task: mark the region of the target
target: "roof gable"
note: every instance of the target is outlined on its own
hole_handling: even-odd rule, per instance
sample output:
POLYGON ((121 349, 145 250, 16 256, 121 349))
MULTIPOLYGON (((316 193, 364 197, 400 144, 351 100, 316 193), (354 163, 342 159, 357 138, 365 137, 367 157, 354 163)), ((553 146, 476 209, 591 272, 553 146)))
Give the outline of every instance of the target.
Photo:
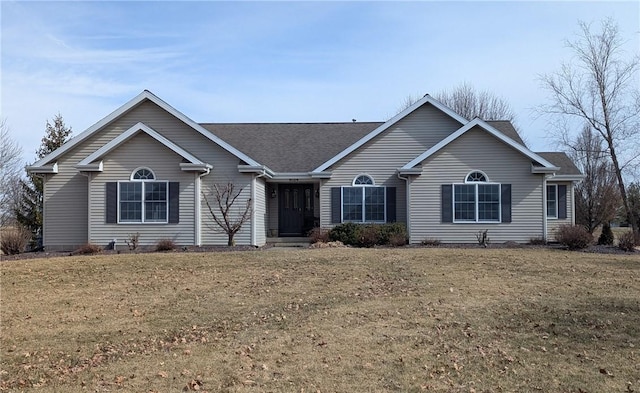
POLYGON ((403 166, 400 170, 407 170, 411 169, 432 155, 441 150, 467 132, 477 126, 486 131, 491 135, 505 143, 545 168, 558 170, 558 168, 542 157, 531 151, 521 144, 506 136, 483 120, 476 118, 459 129, 408 163, 403 166))
POLYGON ((427 94, 415 103, 396 115, 392 118, 379 126, 375 129, 327 161, 313 170, 313 172, 320 172, 324 171, 331 166, 382 133, 383 132, 425 104, 430 104, 443 112, 460 123, 461 125, 466 123, 469 121, 443 104, 427 94))
POLYGON ((202 167, 203 169, 212 165, 206 164, 177 145, 155 131, 143 123, 139 122, 85 158, 76 165, 76 168, 80 170, 102 170, 102 164, 92 165, 93 162, 103 157, 142 131, 180 156, 194 166, 202 167))
POLYGON ((179 111, 149 91, 144 89, 144 91, 117 109, 107 116, 64 144, 29 167, 30 170, 35 171, 55 160, 118 118, 133 109, 146 100, 151 101, 187 125, 241 160, 252 166, 260 166, 259 163, 226 142, 211 133, 179 111))

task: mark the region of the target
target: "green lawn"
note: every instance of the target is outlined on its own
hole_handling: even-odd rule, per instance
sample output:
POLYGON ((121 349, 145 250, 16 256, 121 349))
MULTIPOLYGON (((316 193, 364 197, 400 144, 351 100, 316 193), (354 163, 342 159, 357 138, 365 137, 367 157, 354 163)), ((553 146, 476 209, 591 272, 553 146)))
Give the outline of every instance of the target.
POLYGON ((637 255, 605 255, 538 249, 468 249, 416 248, 412 249, 332 249, 209 253, 128 254, 11 261, 0 263, 1 283, 0 391, 76 392, 101 391, 165 392, 186 390, 243 392, 426 391, 461 392, 640 392, 640 259, 637 255))

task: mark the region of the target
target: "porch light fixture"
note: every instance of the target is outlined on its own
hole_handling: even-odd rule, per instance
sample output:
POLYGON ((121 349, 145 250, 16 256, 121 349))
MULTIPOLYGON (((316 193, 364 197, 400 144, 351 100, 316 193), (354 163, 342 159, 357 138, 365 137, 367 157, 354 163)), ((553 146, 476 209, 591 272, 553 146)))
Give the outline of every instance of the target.
POLYGON ((318 198, 319 198, 320 195, 319 190, 320 189, 316 189, 315 193, 315 197, 318 198))
POLYGON ((271 194, 271 198, 274 199, 278 196, 277 195, 275 188, 272 188, 271 194))

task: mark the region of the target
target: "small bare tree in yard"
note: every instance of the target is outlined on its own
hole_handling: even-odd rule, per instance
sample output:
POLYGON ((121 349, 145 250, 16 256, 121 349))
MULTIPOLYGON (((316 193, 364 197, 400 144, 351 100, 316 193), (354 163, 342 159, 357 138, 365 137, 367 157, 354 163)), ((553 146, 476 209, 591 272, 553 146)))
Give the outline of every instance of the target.
POLYGON ((203 198, 215 225, 213 229, 219 232, 228 234, 228 246, 235 246, 234 236, 239 232, 242 227, 252 216, 252 201, 250 197, 245 202, 236 204, 244 188, 236 188, 234 184, 230 182, 225 184, 214 184, 212 193, 208 197, 203 192, 203 198), (211 204, 208 198, 212 198, 211 204))
POLYGON ((640 155, 638 144, 640 140, 640 93, 637 88, 637 73, 640 63, 638 56, 625 57, 622 47, 623 41, 617 26, 612 19, 603 20, 600 32, 592 32, 590 24, 580 22, 580 34, 575 41, 568 41, 567 46, 572 50, 575 61, 562 64, 560 71, 540 77, 543 87, 550 93, 551 103, 540 108, 544 113, 577 119, 588 124, 601 139, 613 168, 626 216, 634 231, 638 233, 638 224, 633 215, 627 196, 623 172, 631 167, 640 155))
POLYGON ((610 223, 615 217, 620 206, 620 200, 614 168, 608 157, 606 150, 603 146, 602 139, 594 133, 590 126, 586 125, 581 134, 572 142, 566 144, 569 150, 569 155, 585 175, 584 180, 575 186, 575 197, 576 223, 584 225, 591 234, 600 225, 610 223))

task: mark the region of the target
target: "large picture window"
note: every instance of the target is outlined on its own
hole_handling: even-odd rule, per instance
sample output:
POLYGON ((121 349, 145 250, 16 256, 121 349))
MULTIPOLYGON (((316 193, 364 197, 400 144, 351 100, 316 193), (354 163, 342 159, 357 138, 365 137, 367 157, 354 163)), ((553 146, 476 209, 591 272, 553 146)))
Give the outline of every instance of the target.
POLYGON ((118 183, 119 215, 119 222, 124 223, 168 223, 168 182, 157 181, 153 172, 147 168, 142 168, 132 172, 131 181, 118 183))
POLYGON ((487 177, 483 172, 475 171, 467 175, 464 184, 453 184, 453 203, 454 211, 453 222, 500 222, 501 206, 501 197, 500 184, 492 183, 488 183, 487 177))
POLYGON ((386 196, 385 187, 375 186, 375 183, 371 177, 367 175, 359 175, 354 179, 352 187, 342 187, 342 222, 348 222, 371 223, 384 223, 386 220, 385 214, 386 210, 386 196))

